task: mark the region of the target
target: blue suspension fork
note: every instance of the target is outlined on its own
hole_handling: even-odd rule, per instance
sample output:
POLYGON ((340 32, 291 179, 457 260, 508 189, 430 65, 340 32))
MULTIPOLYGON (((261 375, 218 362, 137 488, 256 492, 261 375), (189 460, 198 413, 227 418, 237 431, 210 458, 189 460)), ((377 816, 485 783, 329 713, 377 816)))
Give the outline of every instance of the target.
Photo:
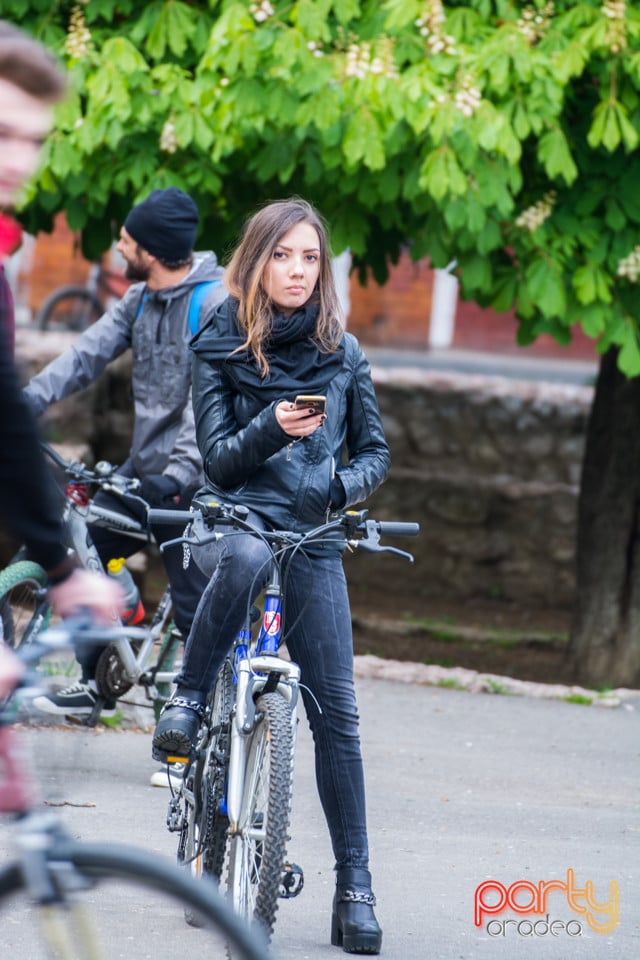
POLYGON ((250 627, 246 626, 239 634, 234 651, 234 663, 237 686, 235 714, 232 721, 229 772, 227 788, 227 812, 232 833, 243 828, 243 804, 248 798, 244 797, 244 784, 248 737, 254 728, 255 718, 255 698, 274 678, 275 682, 273 689, 281 693, 290 704, 294 720, 300 671, 297 664, 281 660, 277 655, 281 637, 282 624, 281 619, 282 597, 278 564, 274 561, 269 582, 264 593, 265 597, 263 617, 253 656, 249 654, 251 634, 250 627))

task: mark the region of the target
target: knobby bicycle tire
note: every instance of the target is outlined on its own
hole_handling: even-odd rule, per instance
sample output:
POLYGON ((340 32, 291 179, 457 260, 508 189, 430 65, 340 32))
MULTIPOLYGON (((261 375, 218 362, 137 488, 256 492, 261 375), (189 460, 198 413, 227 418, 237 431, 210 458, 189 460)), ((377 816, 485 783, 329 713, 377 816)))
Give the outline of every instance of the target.
POLYGON ((250 826, 240 833, 229 837, 228 893, 236 913, 250 921, 257 921, 269 938, 273 932, 278 903, 278 896, 286 854, 293 782, 294 740, 290 706, 279 693, 267 693, 257 698, 256 708, 260 717, 251 736, 245 779, 244 815, 242 820, 250 826))
MULTIPOLYGON (((197 878, 204 875, 210 877, 219 885, 225 862, 228 822, 223 806, 229 750, 230 716, 234 700, 232 664, 226 660, 219 674, 208 704, 206 721, 201 730, 201 742, 196 759, 186 778, 179 800, 182 806, 182 826, 178 848, 178 863, 184 866, 197 878)), ((185 918, 192 925, 198 925, 198 916, 186 911, 185 918)))
MULTIPOLYGON (((268 960, 266 943, 257 931, 251 931, 243 920, 236 916, 210 882, 198 881, 170 862, 143 850, 118 845, 86 844, 66 840, 54 845, 48 854, 48 861, 60 871, 67 869, 64 865, 72 864, 89 883, 78 894, 78 900, 88 900, 95 915, 89 922, 83 921, 84 935, 92 948, 100 936, 100 930, 91 922, 100 920, 104 928, 102 947, 108 952, 97 954, 88 949, 70 955, 84 959, 95 956, 122 955, 124 931, 118 927, 118 915, 127 912, 129 924, 132 917, 140 917, 141 944, 145 943, 143 955, 127 942, 127 955, 142 960, 143 956, 153 956, 157 947, 147 942, 153 933, 151 917, 142 910, 136 911, 135 895, 118 904, 113 916, 108 916, 107 882, 110 878, 116 881, 112 888, 119 894, 123 888, 128 891, 130 883, 145 896, 148 890, 154 892, 150 904, 158 904, 159 894, 167 894, 175 904, 197 912, 202 919, 202 925, 211 931, 211 936, 218 935, 246 960, 268 960), (100 887, 98 897, 92 893, 96 882, 100 887)), ((15 896, 22 898, 27 894, 25 881, 20 864, 14 863, 0 870, 0 909, 9 907, 7 900, 12 894, 11 917, 15 922, 17 938, 35 934, 33 923, 20 923, 15 911, 15 896)), ((184 933, 176 931, 174 924, 170 942, 175 956, 176 943, 181 943, 180 952, 190 952, 183 942, 184 933)), ((207 944, 199 941, 196 949, 206 955, 207 944)), ((23 957, 29 954, 31 960, 38 960, 37 952, 22 953, 23 957)), ((164 923, 173 924, 173 917, 167 916, 164 923)))
POLYGON ((20 560, 0 571, 0 627, 4 641, 15 649, 23 643, 31 641, 48 623, 51 611, 44 590, 48 577, 40 565, 32 561, 20 560))
POLYGON ((85 287, 74 285, 68 285, 59 288, 47 297, 40 308, 36 317, 36 326, 41 330, 63 329, 80 332, 85 329, 103 315, 104 309, 103 305, 97 296, 85 287))

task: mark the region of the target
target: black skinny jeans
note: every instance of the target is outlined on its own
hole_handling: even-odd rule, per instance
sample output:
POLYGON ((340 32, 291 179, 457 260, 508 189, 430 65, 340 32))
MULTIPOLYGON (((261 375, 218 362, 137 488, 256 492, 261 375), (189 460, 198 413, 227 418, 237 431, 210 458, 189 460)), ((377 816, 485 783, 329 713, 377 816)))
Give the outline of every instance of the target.
MULTIPOLYGON (((285 639, 291 658, 301 666, 301 679, 310 692, 302 688, 302 696, 314 741, 317 787, 331 836, 336 868, 368 865, 368 852, 364 781, 353 674, 353 653, 350 608, 341 556, 330 555, 318 559, 295 553, 290 563, 286 580, 285 639)), ((268 574, 270 554, 266 545, 250 535, 232 534, 215 543, 194 548, 189 570, 199 567, 211 578, 199 605, 187 643, 183 668, 176 682, 180 688, 208 692, 240 627, 244 624, 248 604, 255 600, 268 574)))

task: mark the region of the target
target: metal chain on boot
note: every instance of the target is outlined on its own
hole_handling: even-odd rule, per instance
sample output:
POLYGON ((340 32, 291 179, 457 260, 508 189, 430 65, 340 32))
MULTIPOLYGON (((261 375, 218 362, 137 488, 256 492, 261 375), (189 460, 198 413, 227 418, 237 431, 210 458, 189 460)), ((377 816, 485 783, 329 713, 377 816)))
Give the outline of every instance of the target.
POLYGON ((167 710, 174 707, 181 707, 189 709, 196 713, 199 718, 203 720, 205 713, 205 705, 195 700, 180 696, 176 696, 167 702, 162 709, 162 715, 167 710))
POLYGON ((340 893, 339 902, 348 902, 363 903, 374 907, 377 903, 376 897, 373 893, 369 893, 347 889, 340 893))

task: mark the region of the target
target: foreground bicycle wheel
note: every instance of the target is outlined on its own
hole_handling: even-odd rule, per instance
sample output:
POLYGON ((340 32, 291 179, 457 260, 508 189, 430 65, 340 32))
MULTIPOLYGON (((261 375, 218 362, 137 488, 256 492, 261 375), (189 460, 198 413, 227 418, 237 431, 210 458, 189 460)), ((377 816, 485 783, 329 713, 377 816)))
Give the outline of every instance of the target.
POLYGON ((259 719, 251 736, 246 768, 244 805, 240 830, 229 838, 228 893, 236 913, 250 921, 257 921, 270 937, 273 932, 286 853, 293 781, 294 744, 290 707, 279 693, 268 693, 259 697, 256 702, 259 719))
POLYGON ((196 880, 170 863, 145 851, 124 847, 76 843, 64 841, 49 852, 48 860, 61 884, 70 881, 62 901, 36 908, 27 898, 24 878, 19 864, 14 863, 0 871, 0 915, 2 919, 3 956, 24 957, 33 960, 113 960, 124 957, 134 960, 161 960, 182 956, 223 957, 227 943, 244 960, 267 960, 265 941, 236 916, 211 883, 196 880), (186 908, 197 913, 205 929, 191 930, 183 924, 182 914, 186 908), (36 914, 41 922, 33 922, 36 914))
POLYGON ((45 586, 47 579, 44 569, 35 562, 20 560, 5 568, 0 574, 0 625, 2 639, 10 646, 17 648, 23 643, 31 641, 48 623, 51 611, 47 600, 45 586))

